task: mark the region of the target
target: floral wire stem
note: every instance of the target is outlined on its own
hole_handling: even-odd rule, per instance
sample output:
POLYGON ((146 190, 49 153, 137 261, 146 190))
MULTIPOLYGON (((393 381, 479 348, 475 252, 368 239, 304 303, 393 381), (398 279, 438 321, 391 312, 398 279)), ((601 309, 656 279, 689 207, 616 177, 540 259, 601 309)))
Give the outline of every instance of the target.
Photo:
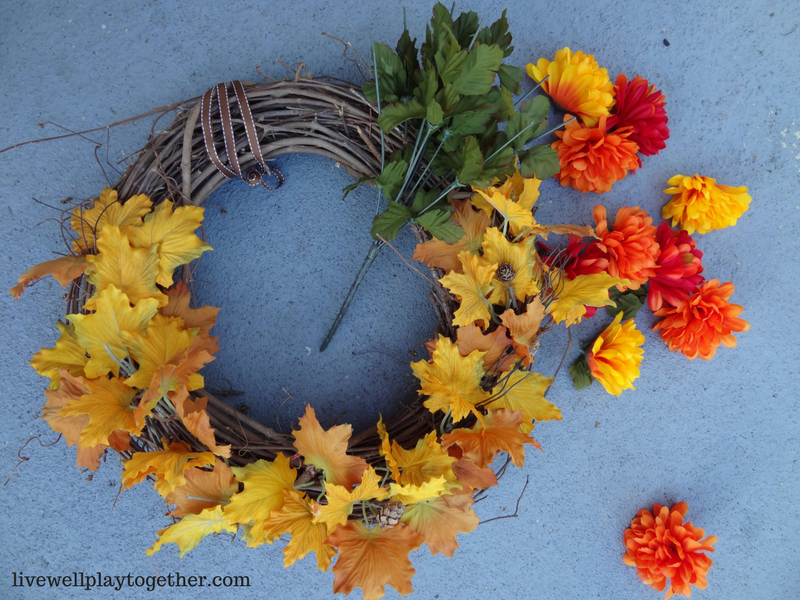
POLYGON ((560 129, 578 118, 573 116, 572 118, 564 122, 537 136, 523 146, 523 151, 526 150, 535 145, 536 140, 549 135, 560 129))
POLYGON ((529 96, 539 88, 550 76, 549 74, 544 78, 531 89, 526 92, 515 102, 515 106, 519 104, 525 100, 529 96))
MULTIPOLYGON (((381 113, 381 104, 379 86, 379 76, 378 72, 374 38, 372 38, 373 69, 374 71, 376 87, 377 105, 377 111, 379 117, 381 113)), ((383 131, 379 126, 380 131, 381 149, 381 172, 383 172, 385 165, 385 140, 383 131)), ((377 190, 376 216, 379 214, 381 201, 382 191, 379 186, 377 190)))

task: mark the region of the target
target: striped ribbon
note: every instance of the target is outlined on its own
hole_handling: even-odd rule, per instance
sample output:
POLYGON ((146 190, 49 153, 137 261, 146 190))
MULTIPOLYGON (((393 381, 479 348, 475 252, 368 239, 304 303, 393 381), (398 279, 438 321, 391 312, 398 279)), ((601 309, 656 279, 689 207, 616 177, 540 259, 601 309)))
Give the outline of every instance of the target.
POLYGON ((205 147, 209 157, 220 173, 229 179, 240 178, 252 186, 260 184, 267 189, 273 189, 265 182, 265 177, 275 175, 279 187, 285 182, 282 173, 276 168, 269 169, 263 157, 253 117, 242 82, 237 80, 230 83, 220 83, 208 90, 202 97, 201 112, 201 122, 205 147), (233 120, 231 112, 231 101, 238 104, 245 129, 248 145, 258 165, 243 172, 239 162, 233 128, 233 120), (221 123, 225 152, 230 166, 223 163, 217 151, 214 137, 212 116, 215 96, 221 123), (234 98, 229 98, 228 85, 233 88, 234 98))

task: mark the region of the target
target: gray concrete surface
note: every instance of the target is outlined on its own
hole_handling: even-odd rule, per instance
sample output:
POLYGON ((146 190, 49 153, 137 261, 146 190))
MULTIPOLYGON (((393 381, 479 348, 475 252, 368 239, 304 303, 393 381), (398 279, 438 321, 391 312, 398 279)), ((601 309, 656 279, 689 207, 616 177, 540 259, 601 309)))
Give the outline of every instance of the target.
MULTIPOLYGON (((798 353, 797 301, 800 159, 800 4, 794 1, 603 2, 579 4, 507 2, 518 66, 568 45, 591 53, 613 74, 643 75, 665 92, 672 136, 665 150, 601 198, 562 189, 553 181, 543 183, 539 220, 587 223, 598 199, 610 208, 638 204, 657 215, 666 198, 661 191, 674 173, 707 174, 726 184, 748 186, 754 203, 736 227, 698 237, 708 277, 731 281, 753 329, 709 363, 672 355, 651 331, 636 391, 612 398, 598 384, 577 394, 563 375, 551 395, 565 419, 536 427, 546 454, 530 452, 524 470, 513 470, 478 510, 482 518, 511 513, 527 474, 532 479, 516 520, 495 521, 464 537, 453 560, 415 551, 414 597, 430 599, 521 598, 659 599, 622 562, 622 532, 637 511, 656 502, 688 501, 691 521, 719 537, 707 591, 695 591, 698 599, 794 599, 800 595, 798 444, 798 353)), ((337 417, 368 425, 414 383, 404 363, 432 326, 425 284, 391 252, 380 257, 329 352, 321 356, 315 351, 366 249, 373 194, 364 192, 339 201, 348 176, 327 160, 298 156, 280 160, 288 184, 274 194, 231 183, 214 195, 207 214, 208 239, 218 249, 203 261, 201 298, 222 307, 217 333, 223 347, 206 376, 230 379, 260 419, 288 428, 309 401, 327 425, 337 417)), ((4 2, 0 30, 0 147, 59 131, 35 125, 48 120, 73 129, 102 125, 201 93, 219 80, 256 79, 255 64, 275 77, 286 73, 274 60, 305 61, 311 70, 358 81, 358 74, 326 32, 346 38, 364 52, 373 38, 394 44, 402 29, 401 4, 374 2, 107 2, 4 2)), ((12 572, 51 576, 77 571, 140 576, 169 573, 250 576, 251 589, 174 589, 157 598, 330 598, 333 575, 318 573, 311 558, 284 571, 280 543, 253 551, 224 537, 206 540, 181 561, 172 545, 149 559, 143 553, 167 522, 163 500, 144 484, 122 494, 112 510, 121 470, 112 456, 90 483, 74 466, 74 452, 61 443, 45 450, 32 443, 24 452, 29 458, 0 490, 0 598, 153 598, 146 590, 55 590, 12 587, 12 572)), ((62 242, 49 210, 34 202, 95 195, 105 184, 89 143, 74 139, 26 147, 0 155, 0 241, 4 290, 29 266, 50 257, 62 242)), ((62 290, 53 282, 42 282, 16 302, 0 293, 3 344, 0 350, 1 478, 16 464, 17 449, 32 435, 55 439, 39 415, 46 383, 26 364, 35 351, 54 342, 62 290)), ((113 130, 109 156, 118 160, 145 143, 149 122, 113 130)), ((559 333, 546 341, 537 360, 540 372, 553 373, 566 341, 559 333)), ((407 2, 409 28, 419 35, 429 15, 429 2, 407 2)), ((503 5, 477 0, 463 6, 492 19, 503 5)), ((582 337, 591 337, 607 320, 601 316, 577 330, 582 337)), ((408 257, 414 244, 404 235, 397 246, 408 257)), ((654 319, 643 313, 636 322, 647 330, 654 319)))

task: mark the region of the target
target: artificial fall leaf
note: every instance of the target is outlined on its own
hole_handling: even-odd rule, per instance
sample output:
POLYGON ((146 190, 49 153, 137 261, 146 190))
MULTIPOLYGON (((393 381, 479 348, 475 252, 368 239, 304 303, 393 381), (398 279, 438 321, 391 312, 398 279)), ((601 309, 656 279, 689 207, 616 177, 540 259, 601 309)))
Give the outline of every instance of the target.
POLYGON ((328 539, 326 543, 338 548, 339 556, 333 568, 335 575, 333 592, 348 594, 357 587, 362 588, 364 600, 378 600, 385 595, 385 585, 390 585, 402 595, 410 594, 413 590, 411 578, 415 572, 408 557, 410 552, 420 547, 425 539, 404 525, 387 528, 376 527, 368 530, 360 521, 349 521, 346 526, 340 526, 328 539))
POLYGON ((128 380, 128 385, 142 389, 148 387, 156 371, 164 366, 178 353, 188 348, 192 340, 192 334, 185 329, 183 320, 175 317, 166 317, 157 313, 150 322, 145 333, 137 332, 122 332, 120 337, 139 365, 138 369, 128 380))
POLYGON ((200 467, 214 464, 215 458, 211 452, 195 452, 184 442, 175 442, 167 446, 164 438, 165 450, 150 452, 135 452, 131 458, 124 462, 122 477, 122 489, 127 489, 138 483, 150 474, 154 475, 156 479, 154 487, 161 495, 165 497, 176 488, 187 483, 185 472, 195 467, 200 467))
POLYGON ((325 431, 318 422, 314 410, 311 406, 307 406, 304 416, 299 419, 300 430, 293 431, 295 438, 294 445, 298 453, 303 456, 304 462, 324 471, 326 482, 342 486, 348 490, 361 479, 362 474, 367 468, 368 464, 364 459, 346 454, 348 442, 352 434, 352 428, 350 424, 333 426, 329 430, 325 431))
POLYGON ((160 307, 167 304, 168 298, 156 287, 156 277, 158 273, 158 255, 155 247, 140 249, 132 247, 128 238, 117 226, 106 226, 98 237, 97 244, 99 253, 85 257, 92 265, 88 272, 88 280, 95 288, 96 292, 85 304, 86 310, 94 310, 98 292, 101 292, 110 286, 117 288, 127 295, 132 304, 137 304, 143 300, 152 298, 157 300, 160 307))
POLYGON ((446 486, 446 482, 445 477, 441 476, 425 482, 420 485, 409 484, 403 485, 392 483, 390 485, 389 497, 400 502, 407 507, 412 505, 439 497, 445 492, 446 486))
POLYGON ((578 237, 597 237, 595 233, 594 228, 589 225, 582 226, 578 225, 566 224, 552 225, 546 226, 537 224, 533 229, 532 233, 542 236, 546 241, 550 232, 559 235, 570 235, 578 237))
POLYGON ((218 446, 206 409, 208 398, 202 397, 194 401, 190 400, 186 387, 182 385, 171 398, 177 413, 187 430, 191 433, 214 454, 227 458, 231 455, 230 445, 218 446))
POLYGON ((518 315, 511 309, 506 310, 500 317, 502 323, 507 327, 510 334, 516 343, 526 347, 532 346, 546 310, 538 296, 531 302, 526 305, 526 312, 518 315))
POLYGON ((495 277, 492 281, 492 292, 489 298, 491 304, 508 305, 512 295, 521 302, 525 302, 527 297, 537 295, 539 287, 533 275, 534 259, 533 238, 528 238, 515 243, 510 242, 498 228, 491 228, 486 231, 483 247, 483 263, 494 266, 496 271, 495 277), (502 265, 511 278, 501 280, 498 271, 502 265))
POLYGON ((442 268, 446 273, 452 272, 463 273, 463 268, 458 256, 462 252, 466 251, 477 255, 482 245, 484 232, 491 222, 484 212, 473 210, 468 200, 455 200, 450 203, 455 209, 451 217, 460 224, 465 231, 465 235, 455 244, 448 244, 443 241, 435 239, 417 244, 412 258, 425 263, 430 267, 442 268))
POLYGON ((492 281, 498 265, 484 265, 480 258, 469 252, 461 252, 458 256, 463 269, 463 273, 452 272, 439 279, 440 283, 458 297, 460 304, 454 315, 453 324, 457 326, 467 326, 476 321, 480 321, 486 324, 491 320, 491 305, 487 298, 492 291, 492 281))
POLYGON ((198 514, 207 508, 227 504, 231 497, 238 489, 238 484, 230 467, 221 460, 217 458, 211 471, 195 467, 184 472, 186 483, 177 487, 166 495, 166 503, 177 507, 167 514, 172 517, 184 517, 191 514, 198 514))
POLYGON ((360 483, 351 491, 347 488, 333 484, 326 484, 325 489, 326 493, 327 505, 316 505, 314 509, 315 523, 323 523, 327 526, 328 532, 333 532, 337 525, 344 525, 352 511, 355 503, 374 499, 381 501, 387 498, 389 490, 380 486, 381 479, 371 466, 363 472, 360 483))
POLYGON ((250 532, 248 546, 254 547, 266 542, 270 544, 275 537, 263 536, 271 511, 280 509, 284 502, 283 490, 292 489, 296 478, 296 471, 290 465, 290 459, 282 454, 277 454, 275 461, 260 460, 242 467, 234 467, 233 471, 238 481, 244 485, 244 489, 231 497, 230 503, 224 508, 224 514, 230 523, 253 524, 250 532))
POLYGON ((515 371, 507 378, 501 379, 492 391, 493 400, 488 405, 493 409, 505 408, 512 412, 521 411, 524 417, 519 429, 524 433, 528 433, 533 429, 532 420, 540 421, 561 420, 561 410, 545 399, 544 394, 553 381, 553 377, 546 377, 538 373, 526 371, 515 371))
POLYGON ((75 252, 85 254, 95 247, 96 237, 106 225, 112 225, 121 228, 140 225, 144 216, 150 212, 152 204, 148 196, 142 194, 131 197, 124 203, 118 202, 117 192, 106 187, 96 199, 92 208, 85 211, 79 207, 73 210, 71 218, 71 227, 78 237, 72 241, 72 247, 75 252))
POLYGON ((401 521, 410 529, 423 537, 432 555, 439 553, 451 558, 458 546, 456 539, 458 533, 468 533, 474 530, 479 524, 479 519, 477 515, 471 508, 466 510, 450 507, 444 498, 437 498, 430 501, 418 503, 410 506, 406 506, 401 521))
POLYGON ((530 229, 534 226, 535 222, 530 208, 526 208, 521 205, 494 188, 490 188, 487 190, 474 190, 479 192, 473 200, 474 204, 485 211, 486 205, 494 209, 505 221, 507 220, 513 235, 518 235, 526 229, 530 229))
POLYGON ((60 372, 64 370, 72 375, 78 376, 84 373, 84 367, 89 360, 84 349, 79 342, 75 334, 75 326, 58 321, 56 325, 61 335, 57 341, 54 348, 46 348, 34 355, 30 363, 38 374, 50 378, 50 389, 58 389, 60 381, 60 372))
POLYGON ((156 248, 158 255, 158 274, 156 282, 166 288, 173 284, 173 272, 175 268, 199 258, 202 253, 213 248, 200 240, 193 232, 202 224, 204 208, 194 206, 184 206, 174 209, 171 201, 165 200, 150 214, 146 216, 142 225, 137 227, 130 227, 125 230, 129 237, 133 246, 139 248, 156 248))
POLYGON ((391 451, 391 444, 385 426, 382 421, 382 417, 380 417, 377 426, 378 433, 381 441, 380 452, 384 458, 387 466, 390 470, 392 477, 395 481, 399 481, 400 477, 400 471, 396 461, 391 451))
POLYGON ((140 434, 144 423, 136 420, 130 404, 136 394, 135 390, 126 385, 124 381, 116 378, 108 379, 104 377, 84 382, 89 392, 71 400, 61 410, 59 415, 63 417, 76 417, 88 414, 88 422, 81 431, 80 446, 85 448, 99 444, 110 445, 109 437, 117 429, 136 435, 140 434))
POLYGON ((488 398, 488 393, 480 387, 484 372, 484 352, 474 351, 465 357, 460 355, 457 345, 440 334, 431 361, 421 361, 411 364, 414 375, 421 381, 419 395, 429 395, 423 405, 432 412, 439 410, 446 412, 450 409, 454 422, 460 421, 472 412, 480 419, 480 413, 475 409, 475 405, 488 398))
POLYGON ((284 547, 284 567, 286 568, 303 558, 310 552, 315 552, 317 559, 317 566, 321 571, 326 572, 330 565, 332 557, 336 555, 336 550, 324 543, 328 537, 328 529, 324 523, 318 523, 314 521, 315 516, 309 503, 302 492, 294 490, 283 490, 284 502, 281 508, 270 513, 268 526, 270 534, 277 536, 288 532, 291 536, 290 542, 284 547))
POLYGON ((186 553, 196 547, 203 538, 209 535, 224 532, 235 534, 237 530, 236 525, 230 524, 223 514, 220 505, 204 510, 198 514, 190 514, 171 526, 158 532, 159 537, 152 547, 146 551, 146 555, 150 556, 161 549, 162 545, 166 543, 176 543, 180 549, 179 558, 183 558, 186 553))
POLYGON ((443 445, 447 447, 456 444, 462 449, 463 455, 471 460, 480 467, 485 467, 492 463, 495 455, 501 451, 507 452, 516 466, 522 467, 525 459, 525 445, 530 444, 539 448, 539 444, 526 434, 518 432, 524 418, 522 411, 513 412, 503 409, 489 410, 483 424, 477 423, 470 429, 456 429, 451 433, 443 435, 443 445))
POLYGON ((616 305, 609 297, 609 288, 616 285, 625 286, 630 284, 630 280, 613 277, 606 272, 587 275, 580 275, 571 280, 565 281, 557 299, 549 305, 547 311, 557 323, 565 322, 566 327, 580 322, 584 314, 586 306, 600 307, 616 305))
POLYGON ((491 333, 485 334, 475 324, 458 328, 456 344, 462 356, 468 356, 474 349, 485 353, 483 359, 483 366, 485 371, 494 373, 508 371, 512 369, 518 357, 515 352, 512 341, 507 334, 508 330, 504 327, 500 327, 491 333))
POLYGON ((123 332, 144 332, 150 320, 157 312, 158 300, 150 298, 141 301, 131 309, 129 298, 117 288, 113 284, 96 296, 95 313, 87 315, 80 314, 68 315, 67 318, 74 324, 76 337, 80 345, 89 353, 90 357, 84 368, 87 378, 93 379, 104 376, 110 371, 117 377, 119 373, 119 360, 128 357, 127 348, 121 337, 123 332))
MULTIPOLYGON (((453 465, 453 470, 458 480, 462 485, 461 492, 468 494, 477 489, 485 489, 498 485, 496 474, 489 467, 480 467, 472 459, 461 457, 453 465)), ((458 446, 451 446, 450 448, 458 448, 458 446)))
POLYGON ((205 306, 198 309, 190 308, 191 295, 188 286, 181 280, 166 292, 168 299, 167 305, 159 309, 160 313, 167 317, 181 317, 187 329, 199 328, 198 336, 208 335, 211 328, 215 325, 217 316, 220 309, 216 307, 205 306))
POLYGON ((26 287, 33 284, 40 278, 50 275, 64 288, 73 280, 83 274, 89 265, 85 256, 67 256, 41 263, 29 269, 18 278, 18 284, 10 289, 11 295, 18 300, 26 287))
POLYGON ((401 475, 397 483, 404 485, 415 485, 420 486, 433 479, 444 476, 447 490, 458 486, 452 467, 456 459, 448 454, 437 440, 436 432, 431 432, 419 440, 413 449, 407 450, 399 446, 398 442, 393 442, 392 456, 401 471, 401 475))

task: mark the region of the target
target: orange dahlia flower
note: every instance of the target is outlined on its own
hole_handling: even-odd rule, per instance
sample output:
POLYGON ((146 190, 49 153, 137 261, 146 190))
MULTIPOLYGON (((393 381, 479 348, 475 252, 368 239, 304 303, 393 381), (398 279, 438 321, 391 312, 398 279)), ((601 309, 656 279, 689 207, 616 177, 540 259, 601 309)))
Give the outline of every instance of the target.
MULTIPOLYGON (((564 131, 555 132, 560 139, 550 146, 557 151, 560 163, 560 172, 557 176, 562 186, 570 186, 582 192, 594 192, 603 193, 611 190, 613 183, 624 178, 629 170, 635 171, 640 165, 637 155, 638 145, 626 138, 632 134, 632 127, 620 127, 612 133, 607 132, 607 117, 602 115, 597 126, 593 128, 585 127, 574 121, 567 124, 564 131)), ((566 114, 563 119, 567 120, 572 117, 566 114)))
POLYGON ((670 509, 655 503, 652 511, 640 510, 624 533, 624 541, 627 551, 623 558, 624 564, 637 567, 637 576, 646 584, 662 592, 667 586, 667 578, 671 579, 665 595, 665 600, 677 594, 690 597, 692 584, 703 590, 707 587, 707 573, 713 562, 704 552, 715 552, 711 546, 718 541, 715 536, 705 536, 704 530, 693 526, 690 522, 682 523, 689 508, 685 502, 680 502, 670 509))
POLYGON ((553 62, 540 57, 536 65, 529 63, 526 68, 528 75, 537 82, 549 77, 542 85, 543 90, 559 105, 566 111, 577 114, 586 125, 591 126, 596 125, 600 117, 609 114, 609 109, 614 103, 613 86, 605 68, 600 68, 593 55, 585 54, 580 51, 573 53, 568 46, 556 52, 553 62))
POLYGON ((647 212, 639 207, 622 207, 616 214, 613 230, 609 230, 605 207, 597 204, 592 212, 596 223, 596 233, 599 239, 598 246, 606 255, 608 259, 607 271, 611 276, 631 280, 628 289, 637 289, 655 275, 656 263, 660 253, 660 248, 656 239, 657 228, 652 225, 652 218, 648 217, 647 212))
POLYGON ((602 384, 608 393, 619 396, 624 389, 635 389, 632 383, 640 374, 639 368, 644 352, 641 347, 645 340, 644 335, 636 329, 633 318, 621 323, 623 312, 619 312, 612 323, 596 338, 587 356, 587 362, 593 377, 602 384))
POLYGON ((686 300, 680 302, 677 307, 665 306, 653 314, 664 318, 653 327, 653 331, 660 331, 660 337, 668 344, 670 351, 678 350, 690 359, 699 357, 705 360, 712 358, 720 344, 729 347, 735 347, 738 343, 732 332, 741 332, 750 330, 750 324, 737 316, 743 312, 743 306, 736 304, 732 304, 727 301, 734 292, 734 285, 729 282, 719 286, 719 280, 711 280, 706 282, 686 300))
POLYGON ((672 225, 680 224, 680 228, 691 234, 695 232, 703 234, 713 230, 735 225, 737 221, 748 208, 751 200, 746 187, 734 187, 717 184, 715 179, 698 175, 691 177, 677 174, 668 181, 670 188, 663 190, 666 194, 674 194, 662 210, 662 219, 672 219, 672 225))

